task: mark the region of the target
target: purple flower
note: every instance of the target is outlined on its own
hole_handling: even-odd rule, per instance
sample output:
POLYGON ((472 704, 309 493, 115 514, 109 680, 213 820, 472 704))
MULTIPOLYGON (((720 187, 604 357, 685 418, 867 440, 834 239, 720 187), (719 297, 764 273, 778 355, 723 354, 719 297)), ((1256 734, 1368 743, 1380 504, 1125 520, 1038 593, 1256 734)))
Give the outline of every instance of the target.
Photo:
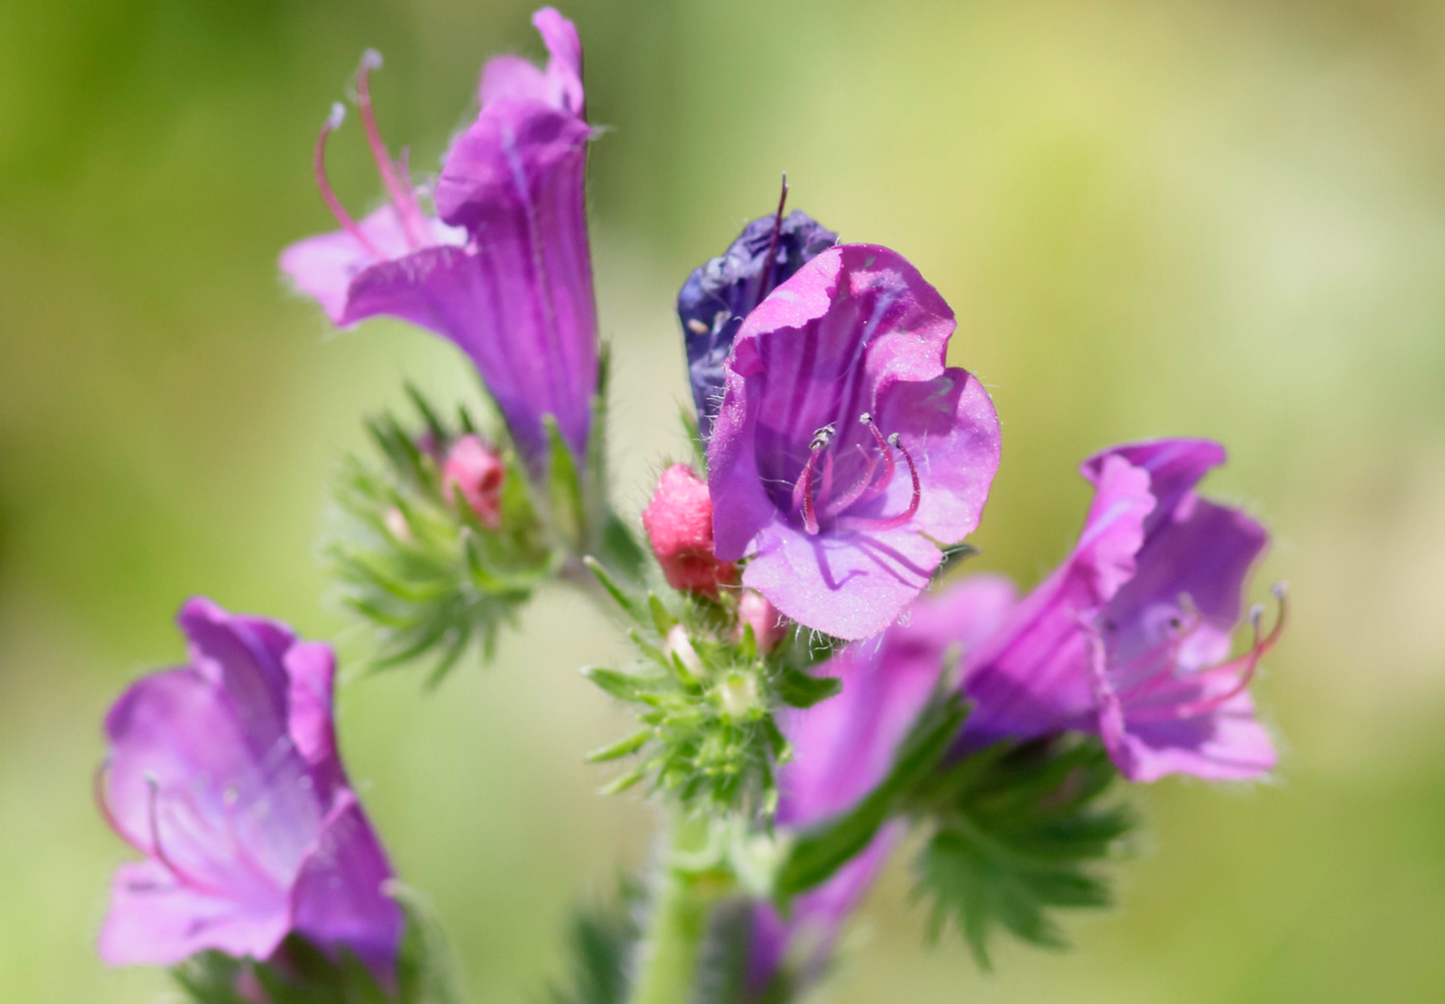
POLYGON ((837 235, 798 210, 784 217, 782 200, 776 213, 751 221, 722 255, 711 259, 693 271, 678 294, 677 311, 683 329, 693 395, 697 410, 700 435, 705 442, 709 437, 723 396, 725 379, 724 366, 743 320, 775 287, 792 276, 804 264, 837 242, 837 235))
POLYGON ((553 416, 566 443, 578 458, 584 457, 598 372, 597 329, 583 190, 587 142, 593 134, 585 119, 581 46, 574 25, 549 7, 532 18, 552 54, 545 70, 513 55, 494 58, 484 69, 480 87, 481 113, 448 152, 434 198, 440 222, 425 215, 403 165, 393 162, 377 131, 367 91, 368 71, 378 64, 373 56, 364 61, 358 81, 358 99, 369 142, 392 202, 358 224, 352 221, 326 182, 323 161, 326 137, 340 122, 340 105, 323 130, 316 149, 316 173, 323 195, 343 229, 296 243, 285 251, 280 264, 300 289, 319 300, 335 324, 347 326, 381 313, 407 320, 452 340, 472 359, 524 455, 535 468, 547 452, 544 416, 553 416))
POLYGON ((779 610, 802 624, 844 639, 866 638, 886 628, 927 583, 942 558, 941 548, 960 541, 977 526, 999 458, 999 429, 992 403, 976 378, 963 369, 945 367, 946 344, 954 329, 954 313, 911 264, 893 251, 872 245, 840 245, 813 257, 748 315, 736 337, 726 373, 726 392, 708 450, 717 557, 724 562, 749 557, 742 583, 764 594, 779 610))
POLYGON ((114 830, 146 858, 121 867, 114 882, 111 908, 100 938, 100 955, 110 965, 172 965, 203 949, 267 960, 293 931, 332 953, 343 948, 355 953, 383 982, 391 980, 404 922, 402 911, 382 890, 393 870, 341 768, 331 710, 334 654, 325 644, 301 641, 280 622, 230 614, 208 600, 197 598, 186 603, 177 619, 189 642, 189 665, 142 678, 123 694, 105 719, 109 754, 97 782, 99 804, 114 830))
MULTIPOLYGON (((897 749, 940 680, 951 643, 973 645, 995 628, 1015 598, 1011 583, 993 576, 976 576, 954 590, 949 605, 925 597, 913 606, 910 622, 890 628, 881 638, 852 644, 828 662, 818 674, 843 680, 842 693, 810 709, 787 712, 782 725, 793 747, 793 758, 779 769, 780 802, 775 822, 785 828, 805 828, 847 811, 886 776, 897 749)), ((817 888, 796 898, 787 922, 769 904, 755 907, 749 962, 749 987, 759 995, 787 964, 795 981, 814 980, 826 964, 839 930, 907 828, 901 820, 887 825, 864 851, 817 888)))
POLYGON ((1097 492, 1075 553, 1011 611, 1003 628, 967 658, 966 692, 975 705, 965 730, 965 744, 972 746, 1002 738, 1027 739, 1063 729, 1098 731, 1117 766, 1130 780, 1143 783, 1177 771, 1212 780, 1247 779, 1269 772, 1277 761, 1269 735, 1257 721, 1247 687, 1261 659, 1277 640, 1284 624, 1283 593, 1280 619, 1267 637, 1261 637, 1259 609, 1252 614, 1256 640, 1243 656, 1228 658, 1249 571, 1267 544, 1267 531, 1241 511, 1198 497, 1194 487, 1207 471, 1225 460, 1223 447, 1206 440, 1169 439, 1115 447, 1086 460, 1081 471, 1097 492))

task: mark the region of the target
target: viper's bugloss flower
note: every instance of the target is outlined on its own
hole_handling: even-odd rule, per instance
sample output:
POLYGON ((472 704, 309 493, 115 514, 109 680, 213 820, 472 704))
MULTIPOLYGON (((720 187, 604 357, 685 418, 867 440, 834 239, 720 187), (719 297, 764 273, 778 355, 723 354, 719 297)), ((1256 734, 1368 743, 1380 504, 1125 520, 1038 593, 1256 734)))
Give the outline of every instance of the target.
POLYGON ((1256 638, 1243 656, 1228 658, 1250 568, 1267 544, 1268 532, 1242 511, 1199 497, 1194 488, 1207 471, 1225 461, 1224 448, 1207 440, 1167 439, 1114 447, 1086 460, 1081 473, 1096 486, 1095 498, 1075 551, 1055 572, 1016 606, 998 633, 969 657, 965 690, 974 706, 964 733, 969 743, 1031 738, 1070 727, 1099 732, 1115 764, 1130 781, 1145 782, 1176 772, 1213 780, 1247 779, 1269 772, 1277 760, 1270 736, 1257 720, 1248 687, 1262 657, 1277 641, 1284 622, 1283 592, 1279 619, 1270 634, 1262 637, 1258 607, 1251 614, 1256 638))
MULTIPOLYGON (((792 746, 793 758, 778 769, 780 799, 775 824, 784 828, 805 828, 848 811, 890 771, 896 752, 945 672, 947 649, 956 644, 972 647, 996 627, 1013 599, 1012 586, 992 576, 976 576, 957 591, 967 594, 967 603, 940 604, 927 596, 912 607, 910 622, 893 627, 881 637, 851 644, 821 667, 817 674, 842 680, 842 692, 807 710, 787 710, 780 723, 792 746)), ((750 948, 749 983, 754 993, 760 993, 785 964, 794 984, 815 978, 827 962, 840 927, 858 903, 907 827, 901 819, 884 826, 866 848, 817 888, 793 898, 791 916, 785 921, 770 904, 756 907, 750 948)))
POLYGON ((587 144, 593 132, 585 120, 581 46, 574 25, 549 7, 532 18, 551 54, 545 70, 513 55, 494 58, 485 66, 480 83, 481 114, 449 150, 434 194, 438 220, 425 216, 403 165, 394 162, 379 136, 369 99, 368 74, 379 62, 369 53, 358 78, 358 100, 368 139, 392 202, 360 222, 353 221, 327 183, 324 168, 325 139, 340 122, 339 105, 317 143, 315 164, 323 196, 343 229, 296 243, 285 251, 280 263, 299 288, 319 300, 334 323, 345 327, 377 315, 390 315, 422 326, 453 341, 471 358, 502 413, 523 456, 536 468, 547 454, 544 416, 551 415, 576 458, 584 457, 598 375, 597 327, 583 188, 587 144))
POLYGON ((710 259, 691 273, 678 295, 676 310, 683 328, 690 380, 698 417, 699 432, 704 442, 709 438, 724 392, 724 366, 743 320, 777 286, 792 276, 801 266, 837 242, 837 235, 798 210, 784 217, 781 201, 777 213, 752 220, 721 256, 710 259))
POLYGON ((714 554, 713 527, 713 509, 707 485, 686 464, 673 464, 664 470, 652 498, 642 514, 642 521, 653 550, 668 582, 674 589, 698 593, 716 598, 721 586, 736 583, 736 568, 731 562, 720 562, 714 554))
POLYGON ((110 965, 170 965, 206 948, 265 961, 293 931, 333 954, 344 948, 356 954, 383 983, 392 977, 404 923, 403 911, 382 889, 393 873, 388 859, 345 776, 336 745, 332 713, 333 651, 325 644, 301 641, 282 623, 230 613, 199 597, 184 605, 177 620, 189 643, 189 664, 140 679, 121 696, 105 719, 109 755, 97 779, 99 805, 114 830, 146 858, 121 867, 114 882, 111 907, 100 938, 100 955, 110 965))
POLYGON ((474 434, 467 434, 458 439, 449 449, 441 471, 444 496, 450 503, 458 492, 483 526, 496 530, 501 524, 501 494, 506 475, 506 465, 498 451, 474 434))
POLYGON ((831 247, 803 266, 749 314, 738 331, 726 369, 726 391, 709 446, 709 483, 714 509, 716 552, 721 560, 749 559, 742 580, 803 625, 846 639, 865 638, 884 630, 927 583, 942 559, 942 547, 961 541, 978 523, 999 458, 999 427, 992 403, 974 375, 944 364, 955 316, 940 296, 903 257, 886 248, 862 244, 831 247))

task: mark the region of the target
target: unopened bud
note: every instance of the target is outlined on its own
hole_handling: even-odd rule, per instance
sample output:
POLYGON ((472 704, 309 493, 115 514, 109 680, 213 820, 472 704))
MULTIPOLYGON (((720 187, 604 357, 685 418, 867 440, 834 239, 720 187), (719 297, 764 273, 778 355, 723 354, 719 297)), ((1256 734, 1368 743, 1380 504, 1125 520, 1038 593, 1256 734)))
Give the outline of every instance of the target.
POLYGON ((717 689, 718 700, 725 714, 733 720, 741 720, 746 718, 760 705, 760 691, 755 677, 746 673, 735 672, 730 674, 717 689))
POLYGON ((730 562, 721 562, 715 557, 712 518, 712 505, 707 487, 686 464, 674 464, 663 471, 654 495, 641 517, 654 552, 668 582, 673 588, 716 597, 720 586, 736 583, 736 567, 730 562))
POLYGON ((680 624, 676 624, 668 632, 664 641, 664 652, 669 656, 675 656, 690 673, 697 674, 702 670, 702 662, 691 641, 686 629, 680 624))
POLYGON ((783 616, 767 598, 749 589, 740 596, 738 612, 739 620, 738 630, 740 641, 744 627, 751 627, 759 655, 766 655, 782 640, 788 628, 783 616))
POLYGON ((497 529, 501 522, 501 491, 506 474, 506 468, 498 452, 475 435, 467 434, 453 444, 443 465, 442 478, 444 496, 450 503, 458 491, 483 525, 490 529, 497 529))
POLYGON ((386 511, 383 518, 386 529, 397 541, 404 543, 411 543, 414 538, 407 520, 402 511, 398 508, 393 506, 386 511))

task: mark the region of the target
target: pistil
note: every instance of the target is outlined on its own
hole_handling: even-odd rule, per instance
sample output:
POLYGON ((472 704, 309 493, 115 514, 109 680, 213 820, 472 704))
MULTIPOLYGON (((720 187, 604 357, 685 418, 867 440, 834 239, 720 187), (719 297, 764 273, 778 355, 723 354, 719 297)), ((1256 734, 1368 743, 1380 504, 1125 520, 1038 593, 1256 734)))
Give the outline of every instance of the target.
POLYGON ((325 151, 329 135, 342 124, 345 118, 345 108, 340 102, 333 104, 331 112, 324 124, 316 143, 314 154, 314 171, 317 184, 323 199, 339 225, 361 245, 366 252, 379 260, 385 257, 347 211, 329 183, 325 168, 325 151))

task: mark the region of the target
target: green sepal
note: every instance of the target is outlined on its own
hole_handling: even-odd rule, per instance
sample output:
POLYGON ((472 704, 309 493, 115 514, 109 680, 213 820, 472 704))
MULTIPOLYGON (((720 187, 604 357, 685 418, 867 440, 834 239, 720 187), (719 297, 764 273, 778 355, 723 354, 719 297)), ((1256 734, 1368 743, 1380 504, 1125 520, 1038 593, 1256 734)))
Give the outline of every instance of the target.
POLYGON ((588 755, 586 759, 590 763, 608 762, 634 753, 649 741, 654 736, 654 731, 649 728, 644 728, 612 744, 594 751, 588 755))
POLYGON ((620 700, 627 701, 637 701, 647 686, 647 681, 631 673, 599 666, 589 666, 582 669, 582 674, 608 694, 620 700))
POLYGON ((629 619, 638 624, 644 623, 642 601, 617 582, 605 564, 589 554, 583 558, 584 565, 629 619))
POLYGON ((354 954, 344 949, 335 955, 325 952, 300 935, 289 934, 276 956, 285 960, 280 966, 247 958, 239 959, 214 950, 199 953, 172 969, 171 976, 186 999, 194 1004, 249 1004, 250 998, 241 995, 243 980, 259 986, 273 1004, 460 1004, 459 982, 445 938, 431 912, 416 894, 394 882, 386 890, 401 906, 406 916, 405 931, 396 963, 395 987, 384 987, 354 954))
POLYGON ((571 450, 561 433, 555 417, 549 414, 542 417, 548 442, 547 481, 546 485, 551 529, 560 541, 572 552, 579 553, 585 549, 587 514, 588 509, 584 495, 582 478, 571 450))
POLYGON ((802 709, 809 708, 841 692, 843 685, 841 680, 835 677, 823 676, 815 676, 793 666, 786 666, 778 675, 775 684, 777 694, 784 703, 792 707, 802 709))

